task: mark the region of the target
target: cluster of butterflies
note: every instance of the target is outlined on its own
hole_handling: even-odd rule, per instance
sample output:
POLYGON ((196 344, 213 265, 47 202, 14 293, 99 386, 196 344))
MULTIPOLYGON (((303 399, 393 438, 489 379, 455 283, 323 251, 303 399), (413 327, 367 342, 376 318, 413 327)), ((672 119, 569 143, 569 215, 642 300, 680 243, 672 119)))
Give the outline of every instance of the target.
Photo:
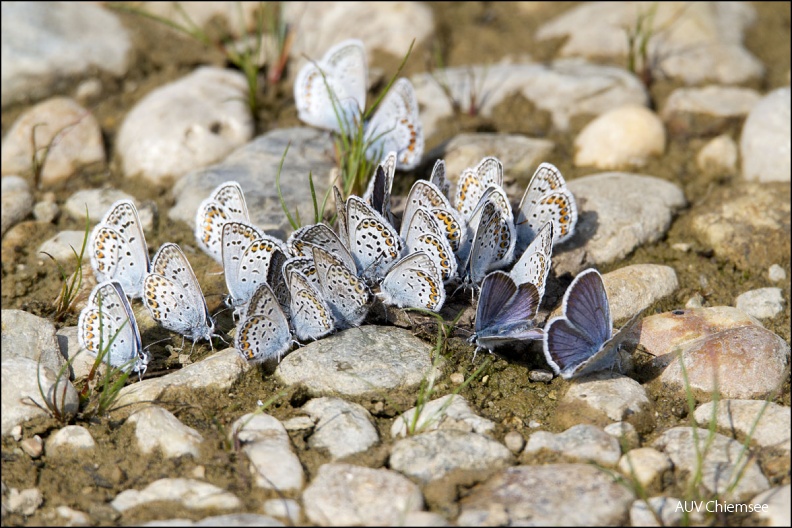
MULTIPOLYGON (((364 117, 368 79, 367 59, 363 43, 356 39, 349 39, 339 43, 328 50, 320 61, 306 63, 298 73, 294 86, 294 96, 299 118, 307 124, 342 134, 353 135, 364 117)), ((424 137, 419 116, 417 99, 412 85, 408 79, 400 78, 394 82, 370 119, 364 125, 363 137, 368 160, 380 160, 383 154, 393 151, 397 154, 397 168, 407 170, 415 168, 420 161, 424 147, 424 137)))
MULTIPOLYGON (((296 340, 313 341, 340 329, 358 326, 364 322, 376 296, 386 305, 439 311, 446 300, 446 285, 480 292, 471 344, 490 350, 513 340, 543 340, 547 360, 556 373, 568 378, 612 365, 615 358, 610 311, 600 275, 592 269, 577 276, 564 297, 564 315, 549 322, 543 330, 533 323, 545 290, 553 246, 573 235, 578 209, 559 171, 550 163, 539 165, 515 214, 503 187, 503 166, 495 157, 485 157, 479 164, 462 172, 452 201, 443 159, 436 163, 429 180, 417 180, 409 192, 398 231, 389 203, 398 154, 391 151, 377 167, 364 195, 343 198, 335 188, 338 232, 323 223, 302 226, 284 242, 252 225, 241 187, 235 182, 222 183, 199 205, 194 232, 199 246, 223 267, 228 293, 226 303, 239 319, 234 346, 246 360, 254 363, 281 358, 296 340)), ((151 263, 135 206, 127 199, 115 203, 90 235, 91 263, 99 281, 79 319, 79 343, 93 355, 109 345, 108 363, 143 373, 149 360, 127 298, 141 297, 153 319, 166 328, 195 341, 214 337, 214 322, 190 263, 176 244, 164 243, 151 263)))

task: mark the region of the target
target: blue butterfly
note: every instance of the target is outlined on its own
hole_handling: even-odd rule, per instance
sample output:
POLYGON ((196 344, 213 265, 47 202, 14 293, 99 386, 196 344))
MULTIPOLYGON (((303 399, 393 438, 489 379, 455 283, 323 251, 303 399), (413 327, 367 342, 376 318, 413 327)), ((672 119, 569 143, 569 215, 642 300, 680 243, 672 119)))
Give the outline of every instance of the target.
POLYGON ((494 271, 486 276, 483 281, 476 313, 475 332, 468 341, 477 346, 475 353, 482 348, 492 351, 496 346, 513 341, 538 340, 543 338, 543 331, 539 328, 535 328, 533 319, 536 315, 539 304, 539 296, 536 286, 528 282, 517 286, 509 274, 501 271, 494 271))
POLYGON ((587 269, 576 276, 564 296, 562 307, 563 315, 550 320, 545 327, 543 346, 546 360, 556 374, 569 379, 613 367, 617 359, 619 346, 637 320, 639 312, 614 336, 611 313, 606 292, 601 275, 594 269, 587 269))

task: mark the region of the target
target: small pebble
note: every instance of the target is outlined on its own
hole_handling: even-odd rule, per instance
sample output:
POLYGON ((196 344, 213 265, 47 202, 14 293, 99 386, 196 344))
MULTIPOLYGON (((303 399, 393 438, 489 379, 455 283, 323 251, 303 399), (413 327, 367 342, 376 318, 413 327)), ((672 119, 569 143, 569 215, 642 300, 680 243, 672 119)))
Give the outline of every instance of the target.
POLYGON ((464 381, 464 375, 460 373, 456 372, 450 375, 450 381, 456 385, 461 385, 464 381))
POLYGON ((545 370, 538 369, 536 370, 531 370, 528 377, 530 381, 535 382, 550 383, 553 378, 553 373, 545 370))
POLYGON ((671 246, 675 251, 685 252, 689 252, 692 246, 688 243, 676 243, 671 246))
POLYGON ((10 433, 13 439, 18 442, 22 439, 22 427, 19 425, 17 425, 12 428, 11 433, 10 433))
POLYGON ((688 300, 684 306, 688 309, 701 308, 705 300, 701 294, 697 293, 688 299, 688 300))
POLYGON ((20 448, 29 456, 34 459, 39 458, 43 451, 43 441, 39 435, 35 435, 32 437, 24 440, 20 442, 20 448))
POLYGON ((191 472, 191 477, 195 479, 199 479, 201 480, 205 478, 206 474, 206 470, 205 466, 201 465, 197 465, 191 472))
POLYGON ((521 434, 516 431, 511 431, 505 435, 504 439, 504 443, 509 450, 516 455, 521 452, 526 443, 524 438, 521 434))
POLYGON ((531 420, 528 425, 529 428, 538 428, 542 426, 543 425, 539 422, 535 420, 531 420))
POLYGON ((768 271, 769 279, 774 282, 782 281, 786 279, 786 272, 779 264, 774 264, 770 266, 768 271))
POLYGON ((42 201, 35 204, 33 208, 33 215, 37 222, 50 223, 56 219, 59 213, 59 208, 57 204, 53 202, 42 201))

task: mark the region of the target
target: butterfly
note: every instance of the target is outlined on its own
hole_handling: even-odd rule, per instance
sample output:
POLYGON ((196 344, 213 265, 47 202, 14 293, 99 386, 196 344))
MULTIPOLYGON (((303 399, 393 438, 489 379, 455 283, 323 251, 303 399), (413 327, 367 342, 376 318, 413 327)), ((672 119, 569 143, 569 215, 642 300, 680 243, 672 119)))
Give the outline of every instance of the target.
POLYGON ((460 274, 465 285, 479 285, 489 271, 508 265, 513 257, 515 239, 514 228, 512 218, 504 214, 494 201, 487 201, 482 205, 481 218, 472 240, 472 245, 462 270, 460 274))
POLYGON ((511 277, 517 285, 528 282, 534 285, 538 291, 540 304, 545 291, 546 282, 551 266, 551 259, 553 243, 553 222, 546 222, 544 226, 540 229, 538 235, 523 253, 519 260, 515 263, 510 272, 511 277))
POLYGON ((441 277, 432 259, 425 252, 417 252, 408 255, 394 264, 381 282, 378 296, 384 304, 400 307, 421 308, 437 312, 441 309, 445 301, 446 294, 441 277))
POLYGON ((447 239, 452 250, 456 253, 465 242, 466 238, 465 220, 451 205, 446 196, 434 183, 424 180, 417 180, 410 189, 406 201, 400 231, 401 238, 406 239, 415 213, 418 209, 424 209, 433 217, 434 221, 447 239))
POLYGON ((374 280, 383 276, 393 263, 401 257, 403 250, 403 242, 394 228, 378 213, 360 198, 353 195, 348 198, 346 203, 347 215, 349 250, 355 262, 358 274, 368 280, 374 280))
POLYGON ((106 354, 102 360, 114 367, 137 372, 141 378, 146 369, 149 359, 148 353, 143 350, 138 326, 127 297, 120 283, 113 281, 103 281, 96 285, 90 294, 86 308, 81 311, 78 322, 78 340, 81 347, 94 356, 106 354))
POLYGON ((250 363, 260 363, 273 359, 280 361, 281 357, 291 349, 292 340, 288 320, 281 307, 276 295, 267 283, 262 283, 257 288, 250 299, 245 311, 245 318, 238 323, 234 346, 239 354, 250 363))
POLYGON ((543 338, 542 330, 534 327, 534 321, 539 305, 539 296, 536 288, 531 282, 517 286, 509 275, 502 271, 494 271, 486 276, 482 282, 478 305, 476 311, 475 332, 468 341, 477 346, 474 356, 483 347, 491 352, 499 345, 512 341, 538 340, 543 338))
POLYGON ((382 155, 392 151, 396 152, 397 168, 405 170, 413 169, 419 164, 424 148, 425 140, 419 114, 417 99, 413 86, 407 78, 399 78, 390 88, 365 127, 364 138, 368 146, 366 153, 367 159, 381 159, 382 155))
POLYGON ((220 184, 199 206, 196 214, 195 229, 195 235, 198 245, 217 262, 222 264, 222 236, 224 223, 231 221, 237 221, 251 224, 243 192, 239 184, 233 181, 220 184))
POLYGON ((486 189, 492 186, 502 187, 503 183, 503 164, 495 157, 484 157, 474 168, 468 168, 463 171, 459 178, 456 190, 455 200, 456 208, 468 219, 480 201, 486 189))
POLYGON ((522 198, 516 214, 515 224, 517 233, 517 250, 521 251, 531 243, 537 235, 538 231, 549 221, 553 222, 554 245, 566 241, 573 235, 578 217, 577 205, 560 172, 555 166, 549 163, 542 163, 535 172, 522 198))
POLYGON ((544 352, 546 360, 556 374, 569 379, 613 367, 617 359, 619 346, 637 320, 639 312, 614 336, 612 326, 612 319, 607 295, 601 275, 594 269, 590 268, 577 275, 565 293, 562 306, 563 315, 552 319, 546 325, 544 331, 544 352))
MULTIPOLYGON (((365 107, 368 75, 365 49, 361 40, 349 39, 337 44, 328 50, 320 61, 307 63, 298 73, 294 87, 294 96, 299 118, 307 124, 351 136, 355 134, 361 122, 365 107)), ((364 142, 368 145, 365 156, 370 160, 382 159, 383 154, 393 151, 397 153, 397 169, 411 169, 418 165, 424 146, 424 137, 418 113, 417 99, 411 83, 406 79, 399 79, 393 84, 364 128, 364 142)))
POLYGON ((331 310, 318 290, 299 271, 291 270, 287 276, 291 297, 290 311, 292 327, 297 338, 302 341, 318 339, 336 330, 331 310))
POLYGON ((153 319, 165 328, 183 335, 195 342, 199 339, 212 340, 214 328, 214 322, 210 314, 199 284, 190 264, 178 245, 166 242, 157 252, 152 263, 152 271, 144 278, 144 291, 143 300, 153 319))
POLYGON ((425 208, 420 208, 413 213, 412 218, 406 232, 405 244, 409 253, 423 251, 430 257, 438 270, 444 283, 451 282, 457 278, 458 266, 455 255, 448 240, 437 225, 433 216, 425 208))
POLYGON ((325 129, 348 134, 353 130, 365 107, 367 87, 367 63, 364 45, 359 39, 347 39, 330 48, 319 62, 308 62, 299 71, 294 83, 294 96, 299 119, 310 125, 325 129))
POLYGON ((281 241, 265 234, 253 226, 242 222, 228 222, 223 226, 222 245, 222 259, 225 278, 229 293, 226 302, 229 307, 240 308, 248 302, 259 284, 266 283, 269 275, 269 269, 273 253, 276 249, 284 251, 285 247, 281 241))
POLYGON ((147 246, 136 207, 131 200, 121 200, 114 203, 98 225, 93 229, 90 240, 90 261, 98 282, 117 281, 130 298, 138 298, 142 296, 143 280, 150 268, 150 264, 147 246))
POLYGON ((351 269, 331 253, 319 247, 313 247, 313 255, 321 293, 333 313, 337 328, 359 326, 367 315, 371 299, 371 292, 365 283, 356 276, 355 269, 351 269))
POLYGON ((433 184, 446 198, 450 198, 450 189, 451 185, 445 173, 445 163, 443 159, 440 159, 436 161, 429 178, 429 182, 433 184))
POLYGON ((396 152, 392 151, 386 155, 384 159, 376 168, 374 174, 370 179, 366 191, 362 197, 364 201, 370 205, 372 209, 381 215, 393 225, 393 217, 390 206, 390 200, 396 165, 396 152))
POLYGON ((356 266, 355 261, 347 246, 335 232, 328 225, 321 223, 304 226, 293 232, 287 241, 287 245, 294 256, 312 257, 312 248, 319 247, 331 253, 338 258, 351 270, 356 270, 356 266))

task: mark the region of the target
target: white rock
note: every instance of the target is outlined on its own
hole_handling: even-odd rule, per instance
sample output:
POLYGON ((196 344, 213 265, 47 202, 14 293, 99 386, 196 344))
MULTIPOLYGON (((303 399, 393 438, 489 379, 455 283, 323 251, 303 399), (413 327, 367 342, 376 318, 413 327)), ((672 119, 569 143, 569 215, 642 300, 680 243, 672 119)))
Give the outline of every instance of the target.
POLYGON ((472 95, 476 95, 478 114, 490 118, 494 109, 511 94, 519 93, 541 110, 548 112, 556 129, 563 131, 568 129, 572 118, 583 115, 597 115, 626 104, 646 105, 648 101, 645 89, 635 76, 620 68, 597 65, 574 59, 554 61, 549 66, 535 63, 460 67, 437 70, 434 74, 422 73, 411 77, 421 109, 421 118, 425 134, 427 138, 435 133, 440 120, 453 114, 452 104, 437 79, 442 79, 447 85, 453 99, 461 103, 463 109, 470 108, 472 95))
POLYGON ((770 266, 768 272, 768 276, 771 281, 776 282, 782 281, 786 279, 786 274, 785 270, 779 264, 774 264, 770 266))
POLYGON ((585 424, 581 424, 572 427, 561 433, 555 434, 545 431, 538 431, 531 434, 523 451, 524 454, 536 454, 543 450, 549 451, 560 455, 572 461, 579 461, 583 462, 590 461, 606 467, 615 467, 619 460, 621 453, 618 441, 597 427, 585 424))
POLYGON ((4 235, 8 229, 22 220, 31 212, 33 204, 33 198, 26 180, 18 176, 12 175, 2 177, 2 188, 1 195, 2 205, 0 208, 0 236, 4 235))
POLYGON ((46 223, 53 223, 61 211, 55 202, 47 201, 42 201, 36 203, 33 207, 33 214, 36 221, 46 223))
POLYGON ((605 425, 611 422, 628 421, 640 432, 644 433, 654 429, 654 408, 647 396, 644 387, 634 380, 618 373, 605 370, 589 375, 572 384, 559 403, 556 420, 561 427, 569 427, 580 422, 605 425))
POLYGON ((389 461, 390 468, 406 475, 412 479, 425 483, 443 478, 456 471, 466 471, 475 472, 478 480, 482 480, 491 472, 509 465, 514 461, 510 451, 502 444, 485 436, 476 433, 453 430, 436 430, 399 440, 392 446, 389 461))
POLYGON ((504 443, 511 452, 516 455, 520 453, 525 445, 526 442, 523 436, 519 432, 515 431, 511 431, 504 436, 504 443))
POLYGON ((151 483, 142 490, 129 489, 120 493, 110 503, 112 507, 122 513, 132 508, 152 502, 163 501, 173 501, 190 510, 209 509, 233 509, 242 507, 242 502, 233 494, 209 483, 196 480, 180 478, 164 478, 151 483))
POLYGON ((740 140, 740 151, 742 159, 742 170, 743 178, 762 182, 779 181, 789 182, 792 172, 792 152, 790 87, 783 87, 771 92, 755 105, 748 116, 743 127, 740 140))
POLYGON ((240 358, 235 349, 229 348, 217 352, 201 361, 187 366, 176 372, 158 378, 150 379, 124 387, 120 392, 114 408, 117 415, 133 411, 135 403, 147 404, 162 397, 169 388, 201 389, 205 388, 228 389, 238 380, 240 376, 250 368, 246 361, 240 358))
POLYGON ((84 226, 86 211, 92 224, 98 223, 107 212, 112 204, 119 200, 126 199, 132 199, 137 207, 137 201, 130 195, 122 191, 111 188, 104 189, 86 189, 78 191, 70 196, 63 205, 63 209, 71 218, 82 221, 84 226))
POLYGON ((649 307, 655 302, 671 295, 679 288, 679 283, 674 267, 654 264, 636 264, 619 268, 603 275, 603 281, 608 296, 610 309, 614 322, 627 319, 649 307))
POLYGON ((458 395, 450 394, 425 403, 416 421, 415 417, 418 412, 417 406, 405 412, 394 421, 391 428, 391 436, 394 438, 406 436, 412 424, 415 423, 412 433, 418 433, 441 429, 454 429, 466 431, 473 431, 480 434, 485 434, 491 431, 495 426, 494 422, 479 416, 472 411, 464 397, 458 395))
POLYGON ((672 468, 671 460, 663 453, 652 448, 645 447, 632 450, 622 456, 618 464, 618 469, 629 479, 633 479, 647 491, 660 491, 662 488, 663 478, 664 474, 672 468))
POLYGON ((625 28, 635 30, 637 24, 642 21, 644 34, 655 37, 649 41, 649 58, 656 70, 691 85, 711 81, 727 84, 736 84, 761 77, 764 69, 760 61, 748 52, 742 45, 744 31, 756 18, 755 9, 746 2, 685 4, 630 2, 617 3, 595 2, 567 10, 538 29, 536 39, 567 38, 560 52, 562 56, 617 57, 622 61, 628 50, 625 28))
POLYGON ((745 501, 770 487, 758 464, 757 459, 744 451, 741 443, 714 432, 711 437, 707 429, 696 429, 698 449, 694 443, 694 430, 689 427, 676 427, 666 431, 652 443, 653 447, 664 452, 671 460, 681 482, 688 482, 697 472, 692 470, 701 460, 701 485, 705 491, 712 494, 719 493, 721 499, 729 501, 745 501), (736 482, 730 492, 725 491, 736 482))
POLYGON ((315 428, 315 423, 313 419, 307 416, 297 416, 286 420, 285 419, 282 423, 284 427, 287 431, 308 430, 315 428))
POLYGON ((188 76, 152 91, 129 112, 120 127, 115 147, 122 160, 123 173, 127 176, 141 176, 153 183, 162 185, 169 181, 176 180, 188 172, 217 162, 250 139, 254 130, 249 108, 245 106, 247 85, 242 74, 228 70, 210 67, 201 67, 188 76))
POLYGON ((790 485, 787 485, 770 489, 757 496, 752 500, 752 504, 763 506, 757 516, 762 520, 766 520, 768 526, 790 526, 791 510, 790 505, 792 502, 792 495, 790 485))
POLYGON ((328 449, 333 459, 342 458, 355 453, 365 451, 380 440, 377 431, 372 423, 370 415, 366 409, 360 405, 337 398, 317 398, 309 401, 302 407, 303 411, 308 413, 316 422, 315 430, 309 439, 309 447, 314 448, 328 449))
POLYGON ((154 520, 140 525, 146 527, 239 527, 282 527, 286 525, 271 517, 264 515, 249 513, 231 513, 233 514, 219 515, 205 517, 197 521, 183 518, 172 518, 160 520, 154 520))
POLYGON ((34 459, 40 457, 43 452, 43 441, 39 435, 34 435, 33 437, 27 438, 23 440, 19 443, 19 447, 29 456, 34 459))
POLYGON ((65 525, 70 526, 89 526, 91 523, 90 517, 85 513, 81 511, 73 509, 67 506, 59 506, 55 508, 56 514, 63 520, 65 525))
MULTIPOLYGON (((775 403, 756 400, 719 400, 717 409, 717 413, 714 418, 719 429, 729 434, 738 433, 738 439, 742 441, 752 432, 751 442, 762 447, 781 449, 789 453, 792 448, 790 436, 790 427, 792 420, 789 407, 782 406, 775 403)), ((714 402, 707 402, 697 408, 694 415, 697 423, 706 429, 713 418, 714 402)))
POLYGON ((47 367, 56 373, 64 366, 65 362, 60 350, 55 333, 55 328, 50 320, 29 313, 21 310, 10 309, 2 311, 2 359, 13 357, 26 357, 47 367))
POLYGON ((106 159, 100 126, 94 115, 73 100, 65 97, 56 97, 38 104, 25 112, 16 120, 4 138, 1 158, 3 174, 27 173, 33 170, 31 163, 35 153, 38 164, 42 164, 40 171, 41 185, 50 186, 66 180, 83 168, 103 165, 106 159))
POLYGON ((402 526, 409 527, 433 527, 452 526, 441 514, 427 511, 410 511, 404 518, 402 526))
POLYGON ((79 399, 76 391, 68 380, 68 373, 59 379, 51 369, 25 357, 2 358, 2 365, 0 369, 2 376, 2 397, 0 401, 2 408, 2 436, 10 433, 13 427, 38 416, 46 415, 47 404, 40 394, 42 389, 47 402, 52 406, 58 408, 67 419, 77 412, 79 404, 79 399), (27 399, 34 400, 38 405, 26 403, 27 399), (37 370, 39 375, 37 381, 37 370))
POLYGON ((329 463, 321 466, 313 481, 303 493, 303 503, 306 515, 310 522, 323 526, 379 526, 396 525, 411 511, 423 510, 423 497, 418 486, 405 477, 396 472, 385 469, 375 469, 345 464, 329 463))
POLYGON ((460 501, 461 513, 455 523, 459 526, 519 526, 523 525, 570 526, 620 525, 626 520, 628 509, 633 500, 633 494, 603 471, 591 465, 581 464, 549 464, 545 465, 524 465, 508 468, 498 473, 484 483, 472 489, 469 495, 460 501))
POLYGON ((46 447, 47 455, 50 456, 62 449, 71 450, 79 450, 94 449, 96 444, 92 436, 88 430, 82 426, 70 425, 60 429, 47 440, 46 447))
POLYGON ((738 149, 735 141, 727 134, 723 134, 712 139, 698 152, 696 159, 697 165, 700 170, 726 174, 736 174, 737 168, 738 149))
MULTIPOLYGON (((84 230, 66 230, 59 233, 52 238, 48 239, 39 246, 38 252, 50 254, 57 261, 61 263, 74 263, 81 251, 86 234, 84 230)), ((84 259, 88 258, 88 244, 86 244, 86 251, 84 254, 84 259)))
POLYGON ((668 230, 675 213, 687 204, 683 191, 678 186, 655 177, 619 172, 606 172, 583 177, 568 182, 568 187, 575 197, 579 212, 578 222, 575 233, 570 240, 555 248, 553 254, 553 267, 557 276, 568 272, 575 276, 582 269, 598 264, 602 264, 623 258, 638 246, 659 240, 668 230))
POLYGON ((318 4, 311 4, 307 2, 289 2, 284 5, 284 13, 286 21, 299 26, 291 51, 292 58, 300 58, 304 55, 314 60, 319 60, 329 48, 344 38, 356 38, 362 40, 367 50, 369 67, 373 66, 372 57, 374 50, 386 52, 401 59, 405 56, 414 38, 416 48, 434 33, 434 22, 432 10, 427 5, 413 2, 394 2, 373 4, 366 2, 326 2, 318 4))
POLYGON ((165 458, 174 458, 185 455, 199 456, 199 447, 203 439, 198 431, 185 425, 174 415, 162 407, 152 405, 135 412, 129 417, 127 422, 135 425, 135 434, 138 448, 145 454, 149 454, 159 449, 165 458))
POLYGON ((98 69, 120 77, 127 71, 132 44, 126 29, 116 16, 99 5, 90 3, 66 3, 47 4, 23 3, 2 3, 2 106, 21 101, 41 99, 56 91, 64 80, 88 74, 90 70, 98 69))
POLYGON ((708 85, 703 87, 687 88, 678 88, 671 93, 666 100, 661 113, 664 120, 671 118, 674 113, 693 113, 708 114, 716 116, 746 116, 762 97, 756 90, 735 86, 708 85))
POLYGON ((781 288, 775 287, 769 287, 748 291, 738 296, 735 301, 736 308, 750 315, 759 319, 766 319, 774 317, 783 311, 784 307, 784 301, 781 288))
POLYGON ((317 395, 357 395, 375 393, 379 391, 416 386, 425 378, 433 374, 430 356, 431 346, 413 335, 410 331, 398 328, 368 325, 343 331, 334 335, 314 342, 291 353, 282 360, 275 371, 276 378, 282 383, 289 385, 300 383, 306 386, 311 393, 317 395))
POLYGON ((293 452, 288 434, 283 426, 277 419, 265 414, 248 414, 235 421, 230 436, 231 441, 235 442, 237 438, 242 444, 242 448, 250 462, 250 470, 254 477, 257 486, 266 489, 274 489, 284 491, 302 489, 304 479, 303 468, 298 458, 293 452))
POLYGON ((38 488, 31 488, 20 491, 15 488, 11 488, 8 497, 8 510, 12 512, 28 516, 33 515, 43 502, 43 496, 38 488))
POLYGON ((631 167, 640 167, 646 164, 649 157, 662 155, 665 149, 666 136, 664 126, 659 117, 644 106, 630 105, 611 110, 599 116, 586 125, 574 141, 576 151, 574 159, 575 166, 592 166, 603 169, 611 169, 631 167))

